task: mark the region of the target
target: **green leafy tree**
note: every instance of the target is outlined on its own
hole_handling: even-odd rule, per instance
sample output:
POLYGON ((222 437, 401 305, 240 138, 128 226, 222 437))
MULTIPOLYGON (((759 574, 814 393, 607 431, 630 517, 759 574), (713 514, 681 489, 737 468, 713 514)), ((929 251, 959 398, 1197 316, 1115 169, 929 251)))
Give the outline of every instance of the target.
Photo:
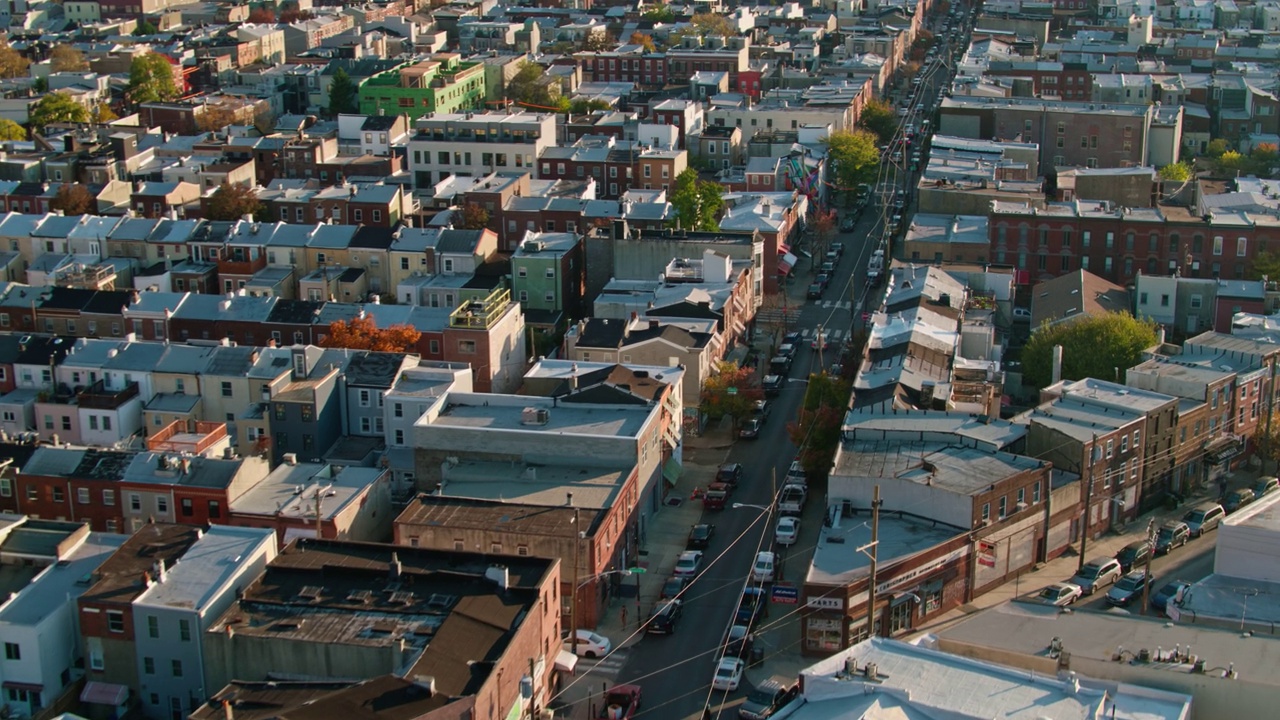
POLYGON ((858 124, 862 128, 875 134, 880 143, 886 143, 894 136, 898 127, 898 120, 894 110, 886 101, 874 99, 866 103, 862 109, 858 124))
POLYGON ((675 12, 667 5, 663 4, 661 5, 655 5, 650 7, 643 12, 642 18, 649 21, 657 23, 670 23, 675 21, 675 12))
POLYGON ((139 21, 136 26, 134 34, 136 36, 158 35, 159 29, 154 23, 144 19, 139 21))
POLYGON ((842 189, 851 190, 860 184, 874 181, 879 162, 879 153, 876 136, 871 132, 863 130, 833 132, 825 141, 833 164, 837 183, 842 189))
POLYGON ((30 65, 30 61, 6 43, 0 44, 0 78, 17 78, 26 76, 30 65))
POLYGON ((160 102, 172 100, 179 96, 179 91, 175 82, 172 64, 163 56, 156 53, 146 53, 134 58, 130 65, 129 80, 127 90, 128 96, 133 103, 160 102))
POLYGON ((347 72, 343 68, 338 68, 333 75, 329 89, 328 108, 330 115, 335 117, 340 114, 353 114, 358 112, 357 88, 347 72))
POLYGON ((833 458, 841 437, 841 429, 851 390, 851 383, 842 377, 823 374, 809 375, 805 398, 797 420, 788 425, 788 432, 792 440, 800 449, 798 456, 809 477, 824 477, 829 472, 833 458))
POLYGON ((30 115, 30 125, 38 132, 42 132, 48 125, 56 123, 87 123, 90 117, 89 111, 65 92, 53 92, 46 95, 31 108, 30 115))
POLYGON ((719 216, 724 207, 723 186, 716 182, 700 180, 697 170, 688 168, 677 176, 669 198, 680 219, 682 227, 692 230, 715 231, 719 229, 719 216))
POLYGON ((1164 180, 1176 182, 1184 182, 1190 179, 1192 175, 1192 170, 1189 164, 1185 162, 1179 162, 1167 165, 1159 169, 1159 176, 1164 180))
POLYGON ((20 124, 8 119, 0 119, 0 141, 22 141, 27 139, 27 132, 20 124))
POLYGON ((646 52, 652 53, 656 51, 656 46, 651 36, 642 32, 634 32, 628 40, 629 44, 638 45, 642 46, 646 52))
POLYGON ((1026 383, 1034 387, 1044 387, 1050 384, 1052 373, 1052 347, 1060 344, 1064 349, 1062 369, 1062 379, 1077 380, 1089 377, 1115 381, 1117 374, 1140 362, 1142 351, 1154 345, 1158 339, 1156 323, 1149 320, 1140 320, 1127 313, 1111 312, 1083 317, 1077 320, 1042 326, 1034 332, 1023 350, 1023 364, 1026 383))
POLYGON ((210 220, 234 221, 251 214, 260 218, 266 215, 266 206, 259 198, 254 188, 239 184, 232 184, 224 180, 219 187, 207 198, 205 206, 205 217, 210 220))
POLYGON ((1280 463, 1280 421, 1261 422, 1255 432, 1253 439, 1257 454, 1261 459, 1280 463))
POLYGON ((1225 139, 1217 138, 1209 142, 1206 148, 1206 154, 1211 158, 1215 159, 1220 157, 1230 149, 1230 145, 1225 139))
POLYGON ((752 412, 756 402, 764 397, 754 370, 747 367, 740 367, 736 363, 726 361, 718 363, 713 374, 704 381, 701 397, 701 408, 710 418, 732 417, 735 426, 752 412))
POLYGON ((549 84, 541 82, 545 74, 543 68, 535 62, 527 61, 522 61, 514 75, 507 85, 507 97, 514 102, 546 107, 555 107, 556 98, 552 97, 549 84))
POLYGON ((1245 169, 1247 164, 1247 160, 1245 156, 1238 152, 1233 150, 1228 150, 1215 160, 1215 168, 1216 172, 1222 175, 1233 175, 1245 169))
POLYGON ((488 227, 490 220, 490 215, 488 211, 477 203, 471 202, 465 204, 458 213, 460 221, 459 225, 461 229, 468 229, 472 230, 481 229, 488 227))
POLYGON ((570 102, 569 107, 567 111, 576 114, 589 114, 598 110, 611 110, 612 106, 608 101, 597 99, 590 99, 578 98, 570 102))
POLYGON ((1267 177, 1271 176, 1275 168, 1280 165, 1280 153, 1274 143, 1261 143, 1250 151, 1248 161, 1252 172, 1261 177, 1267 177))
POLYGON ((714 37, 729 37, 737 35, 737 30, 727 16, 714 13, 696 13, 691 19, 688 25, 671 33, 668 38, 668 46, 679 46, 685 37, 697 37, 701 38, 714 37))
POLYGON ((579 47, 580 50, 586 52, 603 52, 612 50, 616 48, 618 44, 617 38, 610 32, 606 31, 602 33, 590 33, 585 36, 579 47))
POLYGON ((1265 276, 1270 280, 1276 280, 1280 281, 1280 255, 1273 252, 1264 250, 1257 253, 1253 261, 1249 267, 1249 274, 1252 279, 1260 279, 1265 276))

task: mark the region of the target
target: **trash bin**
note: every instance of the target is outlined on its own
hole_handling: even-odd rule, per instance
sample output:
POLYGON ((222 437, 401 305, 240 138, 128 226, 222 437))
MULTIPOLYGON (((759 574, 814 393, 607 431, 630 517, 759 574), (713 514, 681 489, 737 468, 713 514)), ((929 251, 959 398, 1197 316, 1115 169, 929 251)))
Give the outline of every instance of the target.
POLYGON ((753 668, 757 668, 763 663, 764 657, 764 649, 761 647, 753 647, 750 652, 749 666, 753 668))

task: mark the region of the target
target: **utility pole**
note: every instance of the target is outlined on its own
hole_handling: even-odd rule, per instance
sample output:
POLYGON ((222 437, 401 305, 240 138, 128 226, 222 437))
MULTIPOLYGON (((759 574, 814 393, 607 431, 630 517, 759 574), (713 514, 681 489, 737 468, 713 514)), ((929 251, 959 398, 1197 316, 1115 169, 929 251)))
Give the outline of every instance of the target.
POLYGON ((573 564, 571 590, 570 615, 570 639, 574 654, 577 654, 576 639, 576 612, 578 588, 579 540, 579 519, 578 510, 573 502, 573 492, 567 492, 567 504, 573 508, 572 531, 573 553, 573 564))
POLYGON ((321 488, 317 485, 315 493, 316 534, 316 539, 319 540, 323 538, 322 527, 321 505, 322 499, 321 488))
POLYGON ((880 498, 880 487, 877 483, 873 489, 871 537, 869 558, 870 562, 867 615, 867 638, 876 637, 875 624, 876 584, 878 545, 878 535, 879 513, 882 502, 880 498))
POLYGON ((1094 481, 1093 472, 1094 462, 1093 458, 1097 443, 1096 433, 1088 450, 1088 482, 1085 488, 1085 493, 1080 554, 1078 560, 1077 572, 1081 571, 1086 561, 1085 559, 1089 529, 1090 506, 1094 481))
POLYGON ((824 337, 824 331, 823 327, 820 323, 817 327, 817 347, 819 363, 819 373, 825 368, 823 357, 824 337))
POLYGON ((1141 612, 1144 616, 1147 613, 1152 581, 1151 570, 1151 565, 1154 557, 1156 533, 1155 522, 1155 518, 1149 518, 1146 534, 1149 550, 1145 564, 1145 571, 1141 612))

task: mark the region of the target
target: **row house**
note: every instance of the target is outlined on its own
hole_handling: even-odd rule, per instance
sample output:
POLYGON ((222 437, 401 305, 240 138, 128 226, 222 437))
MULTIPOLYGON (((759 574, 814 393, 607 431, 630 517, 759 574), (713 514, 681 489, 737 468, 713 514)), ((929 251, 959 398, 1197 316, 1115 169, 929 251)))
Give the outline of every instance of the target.
MULTIPOLYGON (((1083 63, 1073 63, 1037 60, 1021 61, 991 61, 983 73, 985 77, 1027 82, 1030 86, 1026 95, 1034 97, 1055 98, 1070 101, 1105 101, 1095 96, 1094 85, 1094 73, 1083 63)), ((1112 99, 1105 102, 1146 102, 1138 99, 1112 99)))
POLYGON ((1062 204, 1051 203, 1039 210, 1022 204, 994 202, 989 224, 991 257, 997 263, 1014 265, 1025 279, 1032 283, 1082 268, 1120 285, 1130 284, 1138 273, 1153 275, 1177 272, 1192 278, 1244 279, 1256 255, 1280 241, 1280 221, 1271 216, 1246 213, 1210 212, 1200 217, 1181 207, 1162 205, 1155 208, 1112 207, 1109 202, 1079 202, 1062 204))
POLYGON ((321 179, 319 173, 321 166, 334 160, 338 154, 338 141, 336 136, 319 136, 309 135, 304 132, 297 137, 286 140, 280 150, 278 161, 275 165, 276 173, 272 176, 290 179, 321 179))
POLYGON ((475 113, 441 114, 415 120, 415 131, 408 144, 408 167, 417 188, 425 188, 455 175, 481 177, 496 172, 534 168, 537 158, 556 143, 555 114, 513 113, 475 113))
POLYGON ((665 86, 668 77, 669 57, 663 53, 649 52, 641 45, 626 44, 610 51, 592 52, 587 51, 575 53, 574 58, 582 74, 582 82, 619 82, 634 83, 637 87, 659 88, 665 86))
POLYGON ((688 167, 687 151, 661 149, 635 141, 619 141, 614 138, 584 137, 571 146, 549 148, 540 157, 538 165, 540 179, 571 180, 591 179, 595 181, 602 197, 608 199, 617 199, 630 190, 668 190, 676 177, 688 167))
POLYGON ((732 38, 729 45, 721 38, 707 38, 708 46, 679 47, 666 49, 666 76, 670 78, 688 78, 699 72, 723 72, 729 74, 729 86, 734 92, 739 91, 740 74, 750 70, 749 47, 745 39, 732 38))

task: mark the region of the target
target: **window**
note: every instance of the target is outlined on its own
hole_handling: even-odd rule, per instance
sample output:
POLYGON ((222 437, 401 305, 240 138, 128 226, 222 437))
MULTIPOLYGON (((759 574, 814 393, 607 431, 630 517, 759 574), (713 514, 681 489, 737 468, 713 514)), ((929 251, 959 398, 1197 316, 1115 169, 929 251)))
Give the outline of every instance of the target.
POLYGON ((221 384, 221 397, 233 397, 232 383, 228 381, 222 381, 221 384))
POLYGON ((57 503, 61 503, 65 501, 65 494, 62 488, 54 487, 52 490, 52 498, 53 502, 57 503))
POLYGON ((115 506, 115 491, 112 489, 104 489, 102 492, 102 502, 104 506, 115 506))
POLYGON ((106 614, 109 632, 116 633, 123 633, 125 628, 124 623, 124 616, 122 611, 114 610, 108 610, 106 614))
POLYGON ((168 499, 164 496, 156 496, 156 509, 158 513, 168 513, 168 499))
POLYGON ((184 642, 189 642, 191 639, 191 634, 190 621, 187 619, 179 619, 180 640, 184 642))
POLYGON ((209 519, 221 518, 220 506, 220 502, 216 500, 210 500, 208 503, 209 519))
POLYGON ((153 657, 144 657, 143 660, 144 670, 144 674, 151 675, 155 675, 155 662, 153 657))
POLYGON ((180 500, 181 508, 181 514, 185 517, 192 517, 194 513, 193 502, 192 498, 184 498, 180 500))
POLYGON ((77 488, 77 502, 80 504, 88 504, 90 501, 90 493, 88 488, 82 488, 77 488))
POLYGON ((20 644, 9 642, 4 642, 5 656, 5 660, 21 660, 20 644))
POLYGON ((1026 504, 1025 499, 1026 490, 1024 486, 1023 488, 1018 488, 1017 493, 1017 506, 1019 506, 1019 509, 1026 504))
POLYGON ((158 639, 160 635, 159 628, 158 617, 153 615, 147 616, 148 635, 149 637, 158 639))
POLYGON ((89 421, 89 430, 98 430, 98 417, 95 415, 91 415, 88 417, 89 421))
POLYGON ((1213 239, 1213 249, 1212 254, 1216 256, 1217 255, 1221 255, 1223 251, 1223 243, 1224 241, 1222 236, 1215 236, 1213 239))
POLYGON ((999 517, 1002 519, 1007 516, 1007 496, 1002 495, 999 499, 998 505, 999 507, 999 517))
POLYGON ((399 445, 404 445, 404 429, 396 429, 394 432, 394 444, 399 445))
POLYGON ((141 512, 141 499, 139 494, 135 493, 130 493, 129 499, 130 501, 130 509, 134 512, 141 512))
POLYGON ((1237 241, 1237 257, 1245 257, 1247 254, 1247 239, 1243 237, 1239 237, 1237 241))
POLYGON ((1106 448, 1105 457, 1109 459, 1113 457, 1114 449, 1114 440, 1110 439, 1107 441, 1106 448))
POLYGON ((475 354, 476 350, 476 345, 475 341, 469 340, 460 340, 458 343, 458 352, 461 354, 475 354))
POLYGON ((0 478, 0 497, 11 497, 13 493, 12 479, 8 478, 0 478))
POLYGON ((988 521, 990 518, 990 503, 986 503, 982 506, 981 517, 981 521, 988 521))

